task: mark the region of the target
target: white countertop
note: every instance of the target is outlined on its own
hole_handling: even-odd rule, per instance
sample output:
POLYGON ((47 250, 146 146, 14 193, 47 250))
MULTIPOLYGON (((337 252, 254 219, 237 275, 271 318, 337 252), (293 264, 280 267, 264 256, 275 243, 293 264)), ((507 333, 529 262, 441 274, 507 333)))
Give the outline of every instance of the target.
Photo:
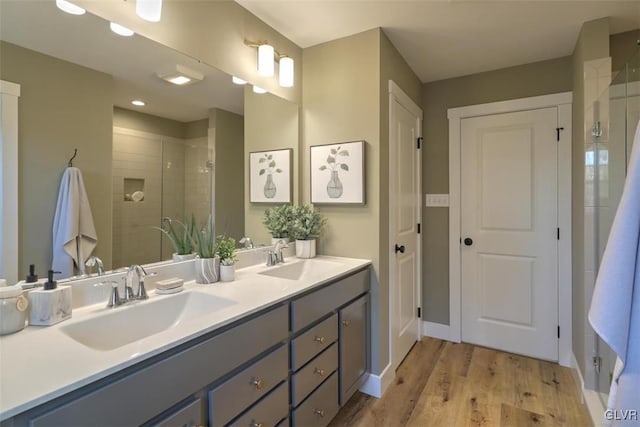
MULTIPOLYGON (((71 319, 49 327, 28 327, 22 331, 11 335, 0 337, 0 421, 7 419, 158 354, 259 311, 328 282, 337 277, 360 269, 370 264, 368 260, 323 256, 319 256, 306 262, 325 261, 333 263, 330 268, 303 275, 297 281, 267 276, 258 273, 279 267, 252 266, 236 271, 236 280, 231 282, 202 285, 187 281, 184 292, 197 291, 232 300, 235 304, 176 325, 159 333, 109 351, 96 350, 79 343, 61 331, 60 327, 84 320, 96 314, 111 310, 104 307, 106 302, 74 310, 71 319)), ((135 310, 137 304, 144 304, 160 298, 170 298, 174 295, 156 295, 151 291, 149 300, 112 310, 135 310)), ((291 257, 284 265, 303 261, 291 257)), ((137 327, 133 323, 129 328, 137 327)))

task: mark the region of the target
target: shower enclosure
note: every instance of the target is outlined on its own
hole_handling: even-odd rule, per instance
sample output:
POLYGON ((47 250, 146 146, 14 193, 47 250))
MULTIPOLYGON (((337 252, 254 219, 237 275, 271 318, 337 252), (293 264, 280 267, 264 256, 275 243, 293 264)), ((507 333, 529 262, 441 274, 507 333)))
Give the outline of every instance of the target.
MULTIPOLYGON (((592 120, 585 119, 585 123, 591 122, 590 141, 585 147, 585 264, 593 266, 593 282, 595 280, 613 221, 621 197, 634 136, 640 117, 640 53, 637 53, 615 77, 612 82, 594 103, 592 120)), ((594 389, 598 392, 604 406, 606 406, 616 355, 599 337, 594 335, 592 357, 594 376, 594 389)))

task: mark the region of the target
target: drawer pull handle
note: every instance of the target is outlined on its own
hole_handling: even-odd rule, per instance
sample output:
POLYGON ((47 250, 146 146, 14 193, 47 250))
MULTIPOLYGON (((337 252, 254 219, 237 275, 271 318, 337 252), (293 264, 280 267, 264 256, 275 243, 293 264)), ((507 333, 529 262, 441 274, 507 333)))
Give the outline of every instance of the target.
POLYGON ((324 377, 325 375, 325 370, 323 369, 318 368, 314 368, 314 374, 318 374, 319 376, 324 377))
POLYGON ((257 421, 252 421, 250 425, 250 427, 264 427, 264 424, 263 423, 255 422, 257 421))
POLYGON ((320 336, 316 336, 314 339, 315 341, 321 343, 319 344, 324 344, 325 338, 326 337, 320 336))
POLYGON ((342 322, 343 326, 348 327, 350 324, 349 320, 343 320, 342 322))
POLYGON ((315 414, 321 417, 324 417, 325 413, 325 411, 321 409, 316 409, 314 410, 314 414, 315 414))
POLYGON ((257 390, 261 390, 264 386, 264 384, 262 380, 260 379, 253 379, 251 383, 251 384, 255 386, 257 390))

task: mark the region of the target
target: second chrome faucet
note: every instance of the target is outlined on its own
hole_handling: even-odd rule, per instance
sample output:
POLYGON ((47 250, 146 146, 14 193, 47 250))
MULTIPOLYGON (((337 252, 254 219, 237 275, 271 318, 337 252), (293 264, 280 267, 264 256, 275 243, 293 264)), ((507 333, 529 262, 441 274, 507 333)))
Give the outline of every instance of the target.
POLYGON ((158 273, 147 273, 142 266, 135 264, 130 266, 125 277, 124 284, 124 294, 122 298, 120 297, 118 287, 118 282, 111 281, 112 288, 107 307, 114 308, 131 301, 148 299, 144 281, 147 276, 152 276, 158 273), (134 295, 133 287, 134 279, 137 278, 138 288, 134 295))
POLYGON ((267 250, 267 255, 266 266, 273 266, 279 263, 284 263, 284 255, 282 250, 288 247, 287 243, 283 240, 279 240, 275 245, 274 250, 267 250))

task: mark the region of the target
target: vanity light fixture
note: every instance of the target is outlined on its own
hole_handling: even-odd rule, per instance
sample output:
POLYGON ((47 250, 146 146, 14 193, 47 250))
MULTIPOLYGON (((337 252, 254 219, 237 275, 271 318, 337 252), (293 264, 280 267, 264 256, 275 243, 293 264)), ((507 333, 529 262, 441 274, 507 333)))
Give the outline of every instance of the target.
POLYGON ((254 85, 252 89, 254 93, 258 94, 262 94, 267 93, 267 90, 264 89, 260 87, 254 85))
POLYGON ((268 44, 262 44, 258 46, 258 75, 265 77, 270 77, 274 76, 274 67, 275 69, 274 54, 275 52, 274 47, 268 44))
POLYGON ((81 15, 85 14, 86 10, 66 0, 56 0, 56 6, 61 10, 67 13, 75 15, 81 15))
POLYGON ((136 0, 136 14, 141 18, 147 21, 154 22, 159 22, 161 18, 162 0, 136 0))
POLYGON ((279 61, 279 83, 281 87, 293 87, 294 83, 294 62, 292 58, 286 56, 282 56, 279 61))
POLYGON ((144 101, 136 99, 134 100, 132 100, 131 103, 132 104, 136 106, 144 106, 146 105, 144 101))
POLYGON ((245 85, 247 82, 244 80, 234 76, 232 76, 232 81, 234 84, 241 85, 245 85))
POLYGON ((131 30, 121 25, 114 22, 110 22, 110 27, 111 31, 121 36, 125 36, 126 37, 131 36, 135 34, 134 31, 131 30))
POLYGON ((176 85, 184 85, 193 83, 204 79, 204 75, 198 72, 188 68, 177 63, 176 65, 167 70, 164 70, 157 73, 158 77, 166 81, 176 85))

